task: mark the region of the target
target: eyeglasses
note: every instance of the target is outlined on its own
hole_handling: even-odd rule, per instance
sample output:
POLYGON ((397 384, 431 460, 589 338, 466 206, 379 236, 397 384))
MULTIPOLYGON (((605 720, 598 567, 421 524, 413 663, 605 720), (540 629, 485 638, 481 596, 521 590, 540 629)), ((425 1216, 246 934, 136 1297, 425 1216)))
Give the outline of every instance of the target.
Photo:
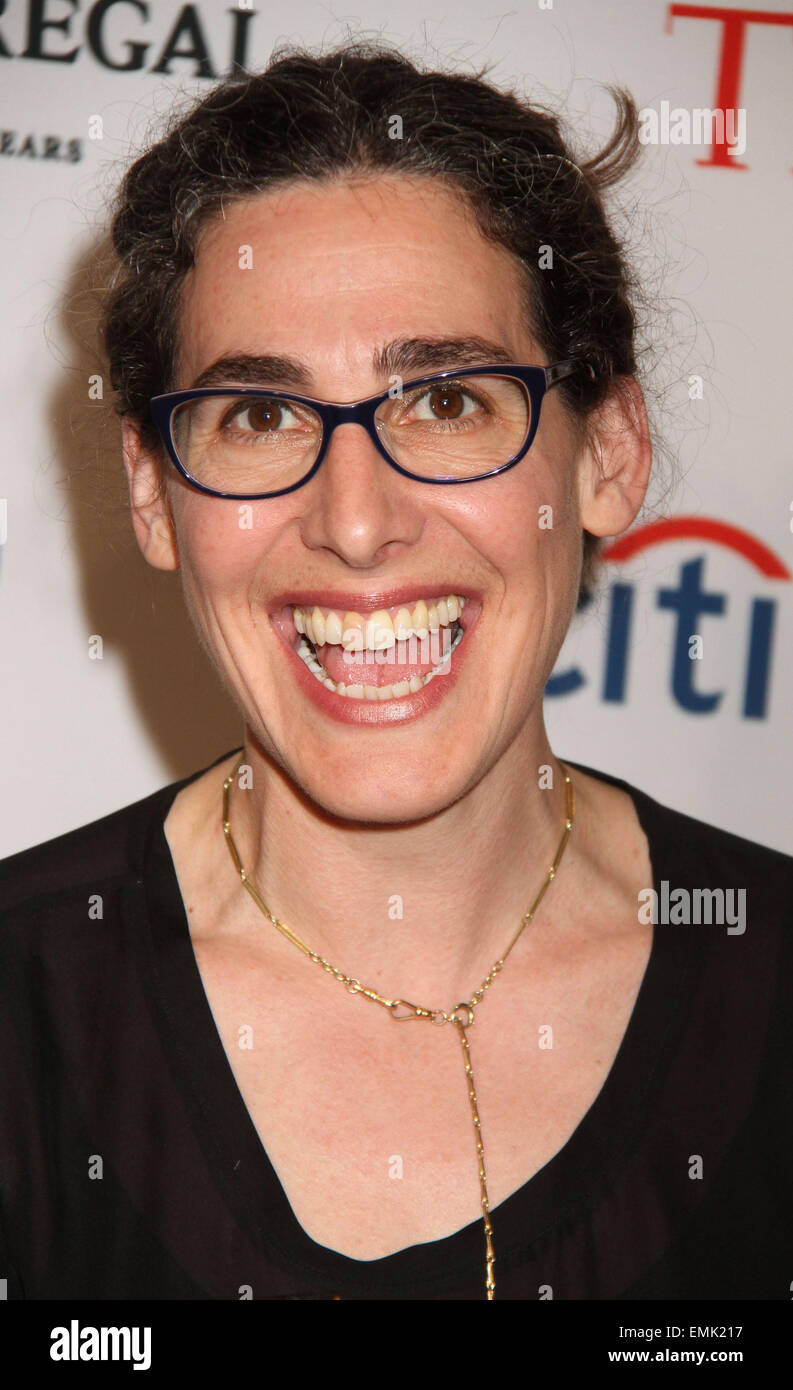
POLYGON ((398 472, 417 481, 438 484, 466 483, 492 477, 516 465, 530 449, 539 425, 541 404, 547 390, 583 367, 595 378, 590 364, 571 359, 546 366, 481 366, 443 372, 413 380, 352 404, 329 403, 263 387, 207 387, 159 395, 150 400, 151 416, 171 460, 188 483, 207 495, 253 501, 283 495, 305 485, 321 466, 335 429, 344 424, 362 425, 386 462, 398 472))

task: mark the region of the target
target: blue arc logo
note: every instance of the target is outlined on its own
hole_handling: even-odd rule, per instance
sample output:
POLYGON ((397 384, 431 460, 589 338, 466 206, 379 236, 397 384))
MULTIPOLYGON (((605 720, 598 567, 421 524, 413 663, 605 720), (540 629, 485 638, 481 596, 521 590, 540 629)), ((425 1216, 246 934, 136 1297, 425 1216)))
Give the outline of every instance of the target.
MULTIPOLYGON (((703 616, 723 616, 727 605, 727 594, 706 589, 703 581, 704 555, 681 564, 677 585, 657 589, 656 607, 674 614, 675 622, 672 640, 671 694, 676 704, 691 715, 714 714, 723 699, 724 691, 703 692, 694 687, 698 664, 692 660, 690 644, 703 616)), ((767 546, 745 530, 718 520, 692 516, 682 516, 640 526, 601 550, 602 561, 619 565, 652 546, 672 541, 697 540, 718 545, 740 556, 767 580, 791 581, 791 573, 779 557, 767 546)), ((767 714, 777 607, 776 599, 759 596, 751 598, 741 711, 745 719, 765 719, 767 714)), ((605 703, 626 703, 630 644, 637 586, 616 580, 610 590, 606 648, 601 697, 605 703)), ((553 674, 546 685, 546 696, 570 695, 591 682, 578 665, 553 674)))

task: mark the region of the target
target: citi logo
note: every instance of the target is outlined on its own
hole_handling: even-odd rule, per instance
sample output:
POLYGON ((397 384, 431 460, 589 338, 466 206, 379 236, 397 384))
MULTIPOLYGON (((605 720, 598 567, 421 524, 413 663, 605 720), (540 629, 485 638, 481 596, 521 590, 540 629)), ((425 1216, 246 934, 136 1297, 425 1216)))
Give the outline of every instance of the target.
MULTIPOLYGON (((791 581, 791 572, 769 547, 741 528, 714 519, 681 516, 641 526, 614 541, 600 553, 604 562, 619 565, 660 544, 683 541, 699 542, 707 548, 681 564, 675 581, 663 583, 653 591, 624 579, 614 580, 606 600, 605 641, 600 672, 576 662, 554 672, 546 684, 546 696, 568 696, 598 681, 601 701, 616 704, 627 703, 633 663, 638 662, 635 634, 640 597, 643 616, 641 660, 652 660, 653 678, 664 679, 674 704, 691 715, 717 714, 727 694, 738 698, 740 715, 745 719, 764 720, 768 713, 779 600, 766 592, 743 597, 708 583, 706 560, 730 553, 768 582, 791 581), (728 640, 713 627, 713 619, 733 619, 728 640), (702 659, 719 650, 719 682, 713 676, 714 663, 702 659), (654 639, 648 648, 647 629, 654 639)), ((585 609, 592 600, 587 597, 580 606, 585 609)))

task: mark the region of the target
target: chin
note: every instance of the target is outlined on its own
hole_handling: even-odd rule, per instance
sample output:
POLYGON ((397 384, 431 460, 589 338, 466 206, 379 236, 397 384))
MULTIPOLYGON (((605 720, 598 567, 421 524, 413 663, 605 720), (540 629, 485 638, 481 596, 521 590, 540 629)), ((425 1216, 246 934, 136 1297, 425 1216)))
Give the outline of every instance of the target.
POLYGON ((444 809, 461 795, 468 782, 460 773, 439 778, 438 770, 425 762, 418 770, 406 767, 402 761, 397 762, 390 776, 387 759, 384 764, 365 775, 348 766, 345 775, 340 778, 324 775, 317 777, 308 769, 294 769, 291 774, 304 793, 329 814, 341 820, 389 825, 417 822, 431 817, 444 809))

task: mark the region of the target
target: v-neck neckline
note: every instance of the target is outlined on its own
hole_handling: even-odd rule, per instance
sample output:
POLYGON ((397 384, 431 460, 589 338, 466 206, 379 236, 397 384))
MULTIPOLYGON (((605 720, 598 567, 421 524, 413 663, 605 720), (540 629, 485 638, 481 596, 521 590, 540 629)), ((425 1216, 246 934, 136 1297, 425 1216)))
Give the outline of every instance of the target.
MULTIPOLYGON (((482 1281, 483 1241, 481 1216, 439 1240, 412 1245, 378 1259, 361 1261, 315 1242, 300 1225, 241 1094, 215 1022, 195 956, 186 911, 163 823, 177 794, 209 768, 205 768, 152 794, 141 860, 146 898, 150 965, 181 1085, 192 1095, 202 1149, 231 1212, 262 1249, 307 1276, 331 1282, 341 1293, 376 1298, 429 1287, 435 1292, 459 1286, 461 1280, 482 1281)), ((583 1216, 625 1165, 641 1137, 652 1093, 663 1081, 693 978, 697 954, 678 932, 659 932, 656 926, 645 971, 620 1045, 599 1092, 564 1144, 529 1180, 491 1210, 500 1267, 520 1259, 520 1252, 556 1226, 583 1216)), ((671 811, 623 780, 568 759, 562 761, 629 794, 648 841, 655 890, 660 899, 662 881, 686 882, 679 846, 664 833, 671 811)), ((214 766, 231 756, 232 749, 209 765, 214 766)))

